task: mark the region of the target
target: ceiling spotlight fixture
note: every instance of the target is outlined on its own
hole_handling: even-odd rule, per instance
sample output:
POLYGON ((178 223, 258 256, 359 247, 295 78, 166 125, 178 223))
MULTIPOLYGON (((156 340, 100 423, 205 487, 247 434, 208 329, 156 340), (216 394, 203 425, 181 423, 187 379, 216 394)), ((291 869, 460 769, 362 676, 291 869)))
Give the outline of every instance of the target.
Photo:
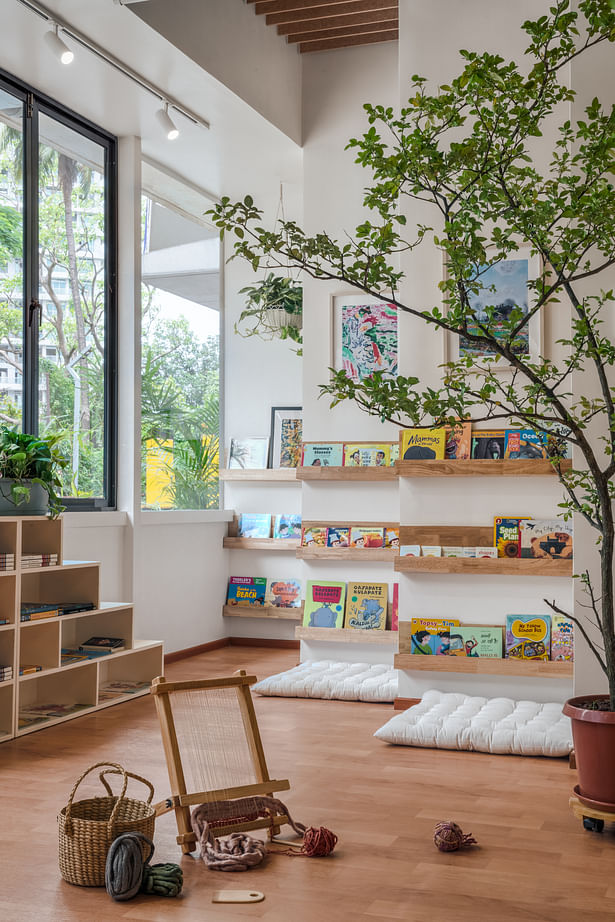
POLYGON ((67 65, 73 61, 74 57, 74 53, 60 37, 58 33, 58 25, 52 22, 52 28, 46 32, 44 38, 50 48, 56 57, 58 57, 62 64, 67 65))
POLYGON ((179 131, 170 116, 168 110, 169 106, 168 102, 165 102, 164 107, 159 109, 156 114, 158 120, 166 134, 168 140, 175 140, 179 135, 179 131))

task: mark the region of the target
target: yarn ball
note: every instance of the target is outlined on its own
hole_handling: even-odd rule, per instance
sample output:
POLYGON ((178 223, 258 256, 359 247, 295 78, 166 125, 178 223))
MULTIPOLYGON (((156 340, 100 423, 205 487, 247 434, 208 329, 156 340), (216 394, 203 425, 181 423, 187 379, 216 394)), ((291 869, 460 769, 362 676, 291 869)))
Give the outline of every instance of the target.
POLYGON ((304 843, 302 849, 303 854, 309 857, 321 857, 326 856, 332 853, 338 840, 337 836, 325 827, 318 828, 312 827, 307 828, 304 835, 304 843))
POLYGON ((451 821, 446 822, 441 822, 436 825, 434 832, 434 843, 439 850, 445 852, 451 852, 477 843, 471 834, 464 834, 459 826, 451 821))

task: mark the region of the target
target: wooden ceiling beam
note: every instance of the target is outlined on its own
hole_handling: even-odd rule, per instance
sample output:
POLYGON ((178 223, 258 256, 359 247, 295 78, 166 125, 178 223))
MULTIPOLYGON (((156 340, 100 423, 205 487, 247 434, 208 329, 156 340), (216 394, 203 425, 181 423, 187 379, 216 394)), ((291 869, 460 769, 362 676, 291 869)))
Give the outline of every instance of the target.
POLYGON ((339 4, 345 2, 345 0, 255 0, 254 7, 256 15, 260 15, 270 13, 296 11, 307 9, 323 5, 334 7, 339 4))
POLYGON ((381 10, 341 15, 306 21, 302 23, 286 23, 278 24, 277 29, 279 34, 288 36, 290 41, 290 36, 306 29, 317 31, 333 28, 388 21, 398 22, 398 8, 396 4, 381 10))
POLYGON ((308 53, 334 49, 356 45, 362 45, 374 43, 399 40, 398 29, 395 29, 371 35, 356 35, 337 38, 326 39, 322 39, 300 43, 298 47, 301 53, 308 53))
POLYGON ((308 22, 312 20, 329 18, 334 15, 344 15, 365 12, 373 12, 384 9, 390 9, 392 5, 391 0, 344 0, 333 5, 323 4, 300 10, 271 13, 266 15, 266 21, 268 25, 286 24, 308 22))
POLYGON ((353 25, 314 31, 307 31, 287 36, 288 43, 303 43, 320 39, 339 38, 354 35, 361 36, 390 32, 398 27, 398 20, 386 20, 388 21, 353 25))

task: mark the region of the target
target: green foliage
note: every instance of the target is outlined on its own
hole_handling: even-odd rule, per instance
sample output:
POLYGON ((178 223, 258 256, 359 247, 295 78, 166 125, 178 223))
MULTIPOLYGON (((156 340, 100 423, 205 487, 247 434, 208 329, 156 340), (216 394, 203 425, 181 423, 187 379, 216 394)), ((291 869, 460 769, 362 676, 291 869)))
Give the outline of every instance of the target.
POLYGON ((69 460, 58 447, 59 436, 38 437, 1 426, 0 431, 0 476, 16 481, 10 488, 13 501, 17 507, 30 499, 31 483, 38 483, 44 488, 48 496, 50 517, 55 518, 64 510, 57 492, 61 490, 62 484, 60 472, 69 465, 69 460))
MULTIPOLYGON (((240 313, 239 324, 249 321, 255 322, 241 331, 236 323, 234 332, 244 337, 258 336, 266 340, 277 338, 284 340, 289 339, 301 344, 302 340, 301 330, 303 299, 303 287, 287 277, 276 276, 269 272, 264 279, 256 285, 243 287, 239 293, 247 295, 247 307, 240 313), (277 311, 284 311, 287 316, 283 322, 278 321, 277 311)), ((297 350, 300 355, 302 350, 297 350)))
POLYGON ((14 208, 4 205, 0 205, 0 261, 5 262, 9 257, 18 258, 22 256, 23 240, 23 236, 22 219, 20 213, 14 208))

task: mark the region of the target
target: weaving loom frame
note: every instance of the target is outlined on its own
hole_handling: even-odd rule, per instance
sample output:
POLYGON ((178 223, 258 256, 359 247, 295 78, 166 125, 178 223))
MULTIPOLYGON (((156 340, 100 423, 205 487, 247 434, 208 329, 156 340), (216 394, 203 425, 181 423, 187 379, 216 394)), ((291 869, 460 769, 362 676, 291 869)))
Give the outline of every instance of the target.
MULTIPOLYGON (((196 836, 191 827, 190 807, 198 804, 261 795, 271 796, 276 791, 290 790, 289 780, 275 780, 270 778, 251 694, 250 686, 256 683, 257 678, 241 670, 232 676, 220 678, 179 682, 167 682, 164 676, 154 678, 149 692, 154 696, 161 732, 172 796, 156 804, 156 817, 174 810, 178 830, 177 841, 184 855, 195 851, 196 836), (175 691, 235 688, 247 742, 257 783, 209 791, 190 792, 186 790, 186 782, 170 698, 175 691)), ((289 818, 284 813, 251 820, 238 820, 215 829, 215 835, 220 836, 257 829, 268 829, 270 839, 278 834, 281 826, 289 823, 289 818)))

